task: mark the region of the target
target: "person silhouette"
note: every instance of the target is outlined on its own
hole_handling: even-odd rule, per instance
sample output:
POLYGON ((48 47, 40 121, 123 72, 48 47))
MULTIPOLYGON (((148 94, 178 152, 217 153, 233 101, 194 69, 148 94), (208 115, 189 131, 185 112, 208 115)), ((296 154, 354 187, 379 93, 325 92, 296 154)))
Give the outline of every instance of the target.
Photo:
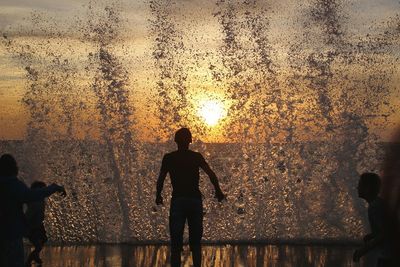
MULTIPOLYGON (((30 267, 33 260, 41 267, 42 261, 40 257, 40 253, 44 245, 48 240, 45 229, 44 225, 45 213, 45 203, 44 199, 36 202, 27 203, 27 208, 25 214, 27 225, 28 230, 27 237, 31 243, 34 247, 34 249, 29 255, 25 265, 30 267)), ((41 188, 45 188, 46 184, 41 181, 36 181, 31 184, 31 189, 41 188)))
POLYGON ((3 154, 0 158, 0 267, 20 267, 24 266, 24 257, 23 236, 26 235, 26 223, 23 211, 23 204, 42 200, 54 193, 59 192, 65 195, 65 191, 64 187, 54 184, 43 188, 31 189, 25 185, 22 181, 17 178, 18 172, 18 166, 16 161, 12 155, 8 154, 3 154))
POLYGON ((189 145, 192 141, 192 136, 189 128, 181 128, 175 134, 175 139, 178 149, 163 156, 160 172, 157 182, 156 205, 163 205, 162 191, 164 182, 167 175, 169 173, 173 190, 172 195, 170 209, 169 222, 171 254, 171 267, 181 267, 181 253, 183 246, 183 236, 185 224, 187 219, 189 231, 189 244, 192 255, 193 263, 194 267, 201 267, 201 240, 203 232, 203 216, 202 195, 199 186, 199 168, 203 169, 208 176, 215 189, 215 196, 220 202, 226 198, 221 189, 216 175, 209 166, 202 155, 189 149, 189 145))
POLYGON ((385 226, 386 232, 390 233, 388 237, 391 250, 391 265, 394 267, 400 266, 400 257, 399 253, 400 249, 400 127, 397 127, 393 133, 392 137, 386 148, 382 173, 382 186, 381 195, 387 206, 385 214, 386 215, 385 226))
POLYGON ((375 266, 380 267, 391 266, 390 261, 390 249, 388 241, 388 234, 384 227, 386 226, 385 219, 385 204, 383 199, 379 195, 381 184, 381 180, 378 174, 372 173, 363 173, 360 177, 357 189, 359 197, 365 199, 368 204, 368 217, 371 233, 367 234, 363 239, 364 242, 362 246, 353 253, 353 262, 358 262, 362 256, 372 251, 374 251, 377 257, 375 266))

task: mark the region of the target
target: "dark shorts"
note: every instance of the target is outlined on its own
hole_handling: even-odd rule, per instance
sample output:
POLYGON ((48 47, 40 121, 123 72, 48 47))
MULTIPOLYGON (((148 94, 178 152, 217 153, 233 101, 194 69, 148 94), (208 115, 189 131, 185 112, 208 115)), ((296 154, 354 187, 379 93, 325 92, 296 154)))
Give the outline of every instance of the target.
POLYGON ((202 237, 203 231, 203 209, 202 202, 201 198, 178 197, 171 200, 169 223, 171 242, 171 248, 174 249, 181 250, 183 245, 183 236, 185 224, 187 219, 189 230, 189 244, 192 250, 196 246, 200 246, 200 242, 202 237))

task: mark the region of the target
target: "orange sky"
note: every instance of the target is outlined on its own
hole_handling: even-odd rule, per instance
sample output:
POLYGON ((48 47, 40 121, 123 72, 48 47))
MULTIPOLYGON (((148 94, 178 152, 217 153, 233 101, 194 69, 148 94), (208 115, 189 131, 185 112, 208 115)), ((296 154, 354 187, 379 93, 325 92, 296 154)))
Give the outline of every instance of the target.
MULTIPOLYGON (((210 66, 214 65, 223 73, 221 49, 223 45, 223 35, 218 19, 218 15, 214 15, 218 10, 213 1, 192 0, 176 4, 170 10, 170 18, 185 48, 181 51, 175 51, 173 58, 177 67, 184 67, 186 96, 192 99, 187 111, 183 111, 187 116, 186 120, 203 131, 199 138, 206 141, 227 141, 222 134, 224 128, 235 113, 229 112, 224 123, 220 123, 214 127, 207 127, 199 116, 197 110, 199 101, 217 94, 227 103, 235 102, 228 94, 231 80, 216 81, 210 66)), ((91 99, 92 113, 96 101, 91 95, 90 79, 83 69, 88 60, 88 53, 95 50, 87 43, 76 38, 80 33, 70 28, 75 23, 77 17, 85 18, 86 7, 76 1, 65 1, 61 4, 45 1, 26 2, 22 1, 1 2, 0 9, 3 18, 0 22, 3 31, 19 44, 28 43, 35 48, 35 61, 30 63, 44 71, 51 65, 52 53, 62 52, 60 57, 68 59, 77 76, 74 85, 85 87, 82 92, 88 92, 85 98, 91 99), (29 13, 34 10, 42 14, 38 24, 32 23, 29 13), (63 32, 58 40, 49 36, 58 31, 63 32), (55 22, 48 18, 56 17, 55 22)), ((131 96, 130 101, 135 108, 136 128, 141 130, 143 139, 147 139, 150 133, 160 125, 156 109, 157 104, 152 97, 157 94, 157 85, 160 75, 153 57, 155 36, 151 34, 149 21, 155 18, 145 2, 138 2, 134 4, 123 2, 121 40, 112 47, 128 73, 129 79, 128 89, 131 96)), ((16 58, 0 43, 0 95, 2 102, 0 109, 0 140, 23 139, 26 134, 26 127, 30 117, 26 106, 21 103, 30 83, 25 78, 24 64, 16 58)), ((275 63, 277 67, 281 90, 289 97, 291 89, 287 82, 291 74, 289 49, 306 30, 303 23, 307 18, 303 16, 310 4, 306 2, 300 6, 294 1, 272 1, 269 7, 269 25, 268 34, 275 63)), ((355 1, 351 6, 342 8, 347 12, 348 19, 343 19, 345 38, 348 42, 355 44, 358 37, 377 35, 385 31, 389 20, 399 13, 399 4, 395 1, 355 1)), ((389 131, 400 117, 397 108, 400 103, 399 96, 400 69, 395 63, 398 55, 392 46, 388 51, 385 59, 364 68, 369 69, 378 69, 388 76, 387 86, 390 92, 389 103, 379 109, 385 113, 389 108, 393 109, 387 122, 372 116, 366 119, 371 131, 386 139, 389 131)), ((336 63, 332 71, 334 75, 339 76, 344 72, 356 79, 362 79, 365 70, 336 63)), ((244 71, 236 78, 247 88, 257 81, 259 74, 244 71), (253 79, 249 83, 246 79, 253 79)), ((310 113, 311 120, 317 120, 319 115, 311 114, 314 96, 310 96, 308 103, 296 106, 299 112, 310 113)), ((252 43, 247 40, 246 31, 241 31, 243 46, 247 52, 252 43)), ((320 52, 331 47, 317 47, 315 51, 304 50, 304 55, 320 52)), ((321 130, 311 130, 311 136, 319 137, 321 130)), ((304 124, 295 120, 294 126, 300 129, 304 124)), ((245 61, 251 62, 252 58, 243 58, 243 65, 246 69, 245 61)), ((246 7, 236 5, 239 13, 246 7)), ((298 136, 304 135, 303 130, 298 130, 298 136)), ((92 134, 96 132, 97 126, 93 126, 92 134)), ((377 59, 376 55, 366 55, 377 59)), ((88 117, 97 118, 97 114, 88 117)), ((337 76, 334 83, 340 80, 337 76)), ((149 140, 155 140, 153 135, 149 140)))

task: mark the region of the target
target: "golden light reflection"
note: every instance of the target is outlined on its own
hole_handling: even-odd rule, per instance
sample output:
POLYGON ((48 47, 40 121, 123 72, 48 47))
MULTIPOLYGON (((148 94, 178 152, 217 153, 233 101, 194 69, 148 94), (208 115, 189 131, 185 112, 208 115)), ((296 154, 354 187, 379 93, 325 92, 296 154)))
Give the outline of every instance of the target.
POLYGON ((208 126, 215 126, 222 118, 226 117, 227 112, 226 110, 223 102, 217 99, 203 99, 199 105, 198 114, 208 126))
POLYGON ((207 142, 216 143, 227 142, 225 134, 226 130, 228 130, 230 119, 229 112, 233 102, 220 87, 213 87, 195 86, 196 90, 187 97, 190 101, 189 108, 187 112, 188 116, 188 125, 193 131, 196 140, 200 140, 203 142, 207 142))
MULTIPOLYGON (((204 245, 202 255, 204 266, 265 266, 269 267, 286 266, 351 266, 353 246, 304 246, 282 245, 260 245, 256 246, 246 245, 234 245, 226 244, 224 245, 204 245)), ((136 245, 101 245, 93 246, 60 246, 44 247, 42 254, 43 260, 50 266, 139 266, 168 266, 169 256, 169 250, 168 246, 162 245, 134 246, 136 245)), ((182 266, 192 266, 192 262, 190 250, 188 246, 184 246, 182 256, 182 266)))

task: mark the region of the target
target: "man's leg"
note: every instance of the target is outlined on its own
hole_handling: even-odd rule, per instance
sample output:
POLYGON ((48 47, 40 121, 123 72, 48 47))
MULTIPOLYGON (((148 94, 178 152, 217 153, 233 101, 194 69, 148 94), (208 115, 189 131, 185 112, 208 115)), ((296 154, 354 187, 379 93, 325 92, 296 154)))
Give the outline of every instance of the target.
POLYGON ((190 206, 188 208, 188 216, 189 236, 189 240, 190 248, 192 252, 192 256, 193 262, 194 267, 201 267, 201 240, 203 232, 203 209, 201 200, 194 199, 190 202, 190 206))
POLYGON ((183 245, 183 235, 186 218, 183 209, 182 201, 179 201, 179 199, 173 199, 171 202, 169 222, 170 233, 171 243, 171 267, 181 267, 181 253, 183 245))

